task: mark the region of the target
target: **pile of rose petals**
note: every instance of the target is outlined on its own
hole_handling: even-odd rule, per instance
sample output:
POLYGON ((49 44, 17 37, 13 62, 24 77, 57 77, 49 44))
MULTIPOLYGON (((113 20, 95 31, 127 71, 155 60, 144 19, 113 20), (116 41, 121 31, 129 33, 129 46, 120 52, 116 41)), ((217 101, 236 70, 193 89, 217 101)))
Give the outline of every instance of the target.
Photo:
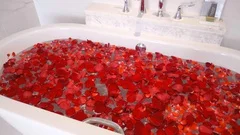
MULTIPOLYGON (((81 121, 89 117, 99 117, 111 120, 120 125, 124 130, 126 135, 191 135, 195 134, 204 135, 240 135, 240 75, 222 67, 218 67, 211 63, 202 64, 191 60, 185 60, 172 56, 166 56, 158 52, 154 53, 140 53, 135 50, 108 44, 102 44, 90 41, 82 41, 69 38, 68 40, 55 40, 47 43, 38 43, 31 48, 17 55, 14 53, 8 54, 9 60, 3 65, 3 69, 0 81, 0 94, 11 98, 37 107, 81 121)), ((111 128, 100 126, 107 129, 111 128)))

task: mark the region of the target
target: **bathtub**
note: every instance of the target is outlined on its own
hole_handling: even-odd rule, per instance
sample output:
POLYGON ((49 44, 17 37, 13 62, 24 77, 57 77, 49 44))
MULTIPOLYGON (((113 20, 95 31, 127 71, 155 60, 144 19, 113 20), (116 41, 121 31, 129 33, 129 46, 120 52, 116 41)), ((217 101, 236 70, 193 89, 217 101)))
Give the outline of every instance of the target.
MULTIPOLYGON (((172 55, 186 59, 190 59, 202 62, 211 62, 215 64, 232 70, 236 72, 240 73, 240 51, 229 49, 224 47, 210 46, 202 44, 200 45, 188 43, 182 44, 181 42, 175 43, 147 35, 141 35, 141 37, 134 37, 132 33, 126 33, 122 31, 113 30, 104 30, 97 28, 91 28, 84 25, 74 24, 57 24, 48 26, 34 28, 17 33, 0 41, 0 65, 7 61, 7 53, 15 52, 17 53, 29 47, 38 42, 42 42, 57 39, 69 38, 70 37, 84 40, 88 39, 104 43, 109 43, 130 48, 135 48, 135 45, 141 42, 147 46, 147 51, 153 52, 156 51, 160 52, 166 55, 172 55)), ((60 135, 79 135, 83 134, 94 135, 96 134, 101 135, 113 135, 118 133, 116 133, 106 130, 81 122, 62 116, 28 105, 24 104, 2 96, 0 96, 0 117, 23 135, 51 135, 55 134, 60 135)))

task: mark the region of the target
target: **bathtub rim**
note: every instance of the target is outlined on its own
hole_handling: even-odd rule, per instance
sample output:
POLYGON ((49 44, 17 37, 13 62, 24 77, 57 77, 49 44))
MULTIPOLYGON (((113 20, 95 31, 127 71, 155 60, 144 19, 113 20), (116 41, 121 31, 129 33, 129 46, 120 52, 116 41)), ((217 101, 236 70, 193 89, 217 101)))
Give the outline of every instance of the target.
MULTIPOLYGON (((35 32, 43 31, 47 29, 66 29, 77 28, 90 31, 95 32, 99 30, 98 28, 91 28, 87 26, 79 24, 53 24, 55 25, 50 25, 37 27, 28 29, 14 34, 1 40, 0 43, 0 51, 6 45, 10 42, 13 42, 17 38, 21 38, 22 36, 26 36, 27 34, 31 34, 35 32)), ((198 45, 194 45, 190 43, 188 44, 183 45, 181 44, 166 44, 173 47, 175 46, 179 46, 185 48, 191 48, 191 49, 200 51, 217 53, 223 55, 227 55, 236 59, 240 61, 240 51, 235 50, 223 47, 207 45, 207 44, 198 45)), ((159 41, 155 38, 151 38, 153 37, 146 35, 142 35, 144 36, 140 37, 142 41, 147 40, 145 41, 151 40, 151 42, 159 43, 159 41)), ((110 31, 106 31, 103 33, 109 34, 113 34, 117 36, 123 37, 130 36, 128 35, 121 35, 121 31, 120 34, 119 36, 119 34, 117 30, 116 29, 116 33, 108 32, 110 31)), ((3 99, 6 97, 0 96, 0 101, 5 101, 4 102, 4 103, 8 103, 11 101, 3 99)), ((139 40, 138 39, 140 38, 138 37, 131 36, 127 38, 139 40)), ((0 112, 1 110, 1 109, 8 110, 7 108, 1 105, 1 102, 0 103, 0 112)), ((22 103, 15 103, 16 105, 20 105, 22 103)), ((9 107, 14 110, 15 109, 17 109, 13 107, 9 107)), ((30 107, 31 106, 27 105, 26 108, 30 107)), ((17 114, 21 116, 21 113, 17 114)))
MULTIPOLYGON (((84 31, 96 33, 100 34, 111 35, 121 38, 125 38, 129 40, 139 40, 143 42, 150 42, 154 44, 160 44, 167 47, 172 48, 177 47, 183 49, 189 49, 193 51, 197 51, 203 53, 210 53, 218 55, 223 57, 227 57, 232 58, 240 62, 240 50, 236 50, 229 48, 218 46, 211 44, 201 44, 189 42, 185 42, 179 41, 180 42, 172 41, 167 39, 162 41, 162 39, 158 37, 151 35, 147 34, 143 34, 139 37, 135 37, 132 33, 124 31, 113 29, 94 27, 87 26, 83 24, 62 23, 58 24, 53 24, 42 26, 31 28, 14 34, 1 40, 0 41, 0 50, 5 47, 8 43, 14 42, 14 40, 16 40, 20 38, 24 38, 24 36, 31 35, 39 33, 50 30, 64 30, 79 29, 84 31)), ((222 66, 228 68, 236 72, 240 73, 240 65, 232 69, 228 67, 224 66, 222 66)), ((198 61, 201 62, 203 61, 198 61)), ((223 65, 218 65, 221 66, 223 65)))

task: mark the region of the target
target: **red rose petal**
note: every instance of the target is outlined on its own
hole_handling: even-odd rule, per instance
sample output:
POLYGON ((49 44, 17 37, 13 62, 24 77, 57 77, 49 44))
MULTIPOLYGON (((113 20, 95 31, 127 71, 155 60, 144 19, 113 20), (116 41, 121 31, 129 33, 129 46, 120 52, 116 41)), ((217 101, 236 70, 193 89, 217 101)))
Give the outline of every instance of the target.
POLYGON ((206 118, 211 118, 215 116, 215 115, 214 111, 204 109, 203 112, 203 116, 206 118))
POLYGON ((66 115, 69 116, 73 116, 76 112, 74 108, 69 108, 71 109, 66 110, 66 115))
POLYGON ((128 129, 124 131, 125 135, 134 135, 134 132, 130 129, 128 129))
POLYGON ((136 102, 140 102, 144 97, 144 95, 140 93, 139 93, 137 94, 136 95, 136 102))
POLYGON ((164 131, 162 129, 158 129, 157 134, 158 135, 166 135, 164 131))
POLYGON ((66 68, 60 68, 56 70, 56 74, 60 77, 67 77, 65 78, 69 77, 70 73, 68 72, 66 68))
POLYGON ((170 95, 166 93, 157 93, 156 97, 161 101, 163 102, 167 102, 170 98, 170 95))
POLYGON ((180 84, 176 84, 172 86, 172 89, 178 91, 178 92, 182 92, 183 90, 183 86, 180 84))
POLYGON ((172 100, 173 104, 177 105, 175 104, 180 104, 181 103, 183 98, 180 96, 176 96, 175 98, 174 96, 173 102, 172 100))
POLYGON ((162 63, 160 64, 159 64, 156 66, 155 67, 156 70, 159 71, 163 70, 163 67, 166 65, 162 63))
POLYGON ((135 126, 134 133, 136 135, 151 135, 151 130, 149 126, 146 126, 141 123, 143 122, 137 122, 135 126))
POLYGON ((121 120, 120 115, 116 114, 117 115, 112 115, 112 121, 120 125, 121 125, 122 121, 121 120))
POLYGON ((51 104, 49 104, 46 108, 46 110, 53 112, 54 112, 54 106, 51 104))
POLYGON ((81 110, 79 111, 71 117, 75 119, 77 120, 80 120, 81 121, 87 118, 88 118, 86 114, 82 111, 81 110))
POLYGON ((33 105, 37 105, 41 100, 41 97, 39 96, 33 96, 30 98, 30 102, 29 103, 33 105))
POLYGON ((147 117, 148 113, 146 111, 146 107, 141 104, 137 104, 139 105, 136 105, 132 113, 134 119, 135 117, 136 120, 140 120, 146 117, 147 117))
POLYGON ((79 42, 75 39, 71 41, 71 45, 75 45, 79 42))
POLYGON ((123 108, 121 107, 118 107, 114 108, 112 112, 118 114, 122 113, 123 112, 123 108))
POLYGON ((147 97, 151 97, 150 96, 150 92, 148 87, 142 87, 141 90, 145 95, 147 97), (149 95, 149 96, 148 96, 148 95, 149 95))
POLYGON ((31 98, 32 96, 32 92, 30 91, 25 91, 23 94, 23 98, 31 98))
POLYGON ((126 128, 129 130, 132 130, 134 128, 134 124, 130 121, 126 121, 125 124, 126 124, 126 128))
POLYGON ((145 135, 152 135, 153 134, 151 130, 152 128, 153 127, 149 124, 144 125, 144 128, 142 130, 142 134, 145 135))
POLYGON ((185 119, 186 119, 187 125, 191 125, 195 120, 194 116, 192 114, 188 114, 190 115, 187 115, 185 119))
POLYGON ((166 68, 167 72, 173 72, 177 71, 177 69, 174 63, 170 63, 166 65, 166 68))
POLYGON ((131 82, 129 82, 127 88, 129 91, 137 91, 137 86, 135 85, 131 82))
POLYGON ((235 77, 236 77, 237 80, 240 80, 240 74, 236 73, 235 77))
POLYGON ((65 110, 68 110, 71 106, 70 102, 67 100, 62 98, 58 100, 57 103, 59 106, 61 108, 65 110))
POLYGON ((107 86, 109 94, 109 96, 116 97, 119 95, 120 91, 117 85, 118 84, 112 83, 108 84, 107 86))
POLYGON ((97 95, 92 98, 96 101, 105 102, 106 101, 108 97, 107 96, 103 96, 97 95))
POLYGON ((136 74, 131 77, 134 82, 138 82, 142 80, 142 76, 140 74, 136 74))
POLYGON ((194 94, 189 94, 188 99, 190 101, 193 103, 197 102, 198 97, 194 94))
POLYGON ((7 74, 8 73, 14 73, 15 72, 15 68, 13 67, 8 67, 4 69, 3 73, 7 74))
POLYGON ((149 117, 149 121, 152 125, 157 126, 159 126, 163 124, 163 113, 161 112, 157 112, 155 113, 149 117))
POLYGON ((106 107, 104 103, 102 102, 96 102, 94 108, 95 112, 100 113, 106 113, 107 114, 111 111, 110 108, 106 107))
POLYGON ((164 110, 165 108, 164 104, 156 97, 154 97, 153 96, 152 101, 151 107, 158 110, 164 110))
POLYGON ((79 73, 75 72, 73 72, 70 77, 70 79, 74 80, 75 82, 79 82, 81 77, 79 73))
POLYGON ((95 102, 94 100, 90 99, 86 102, 86 104, 87 106, 92 107, 94 106, 95 102))
POLYGON ((67 94, 66 97, 67 100, 73 100, 74 99, 74 95, 72 94, 67 94))
POLYGON ((90 88, 95 87, 95 80, 94 79, 89 77, 87 81, 85 82, 85 86, 86 88, 90 88))
POLYGON ((100 64, 100 63, 95 66, 95 71, 99 72, 100 71, 104 69, 102 68, 104 68, 102 64, 100 64))
POLYGON ((197 123, 202 122, 205 120, 203 116, 201 115, 200 115, 196 118, 196 122, 199 122, 197 123))
POLYGON ((202 133, 209 134, 209 135, 213 133, 213 130, 210 128, 203 125, 202 124, 199 128, 200 133, 202 133))
POLYGON ((47 102, 41 102, 42 103, 38 104, 38 108, 39 107, 43 109, 45 109, 51 104, 47 102))
POLYGON ((149 88, 149 93, 150 91, 151 96, 153 96, 160 91, 157 87, 151 87, 153 88, 149 88))
POLYGON ((80 97, 79 97, 81 104, 81 105, 86 103, 87 99, 86 97, 82 96, 80 97))
POLYGON ((95 65, 91 62, 85 62, 84 65, 87 71, 91 73, 93 73, 95 71, 94 66, 95 65))
POLYGON ((117 101, 116 102, 117 106, 125 107, 127 103, 127 102, 122 99, 121 99, 117 101))
POLYGON ((136 91, 137 90, 137 86, 132 83, 134 82, 130 81, 132 80, 128 78, 124 80, 121 80, 117 83, 125 89, 128 89, 130 91, 136 91))
POLYGON ((128 92, 127 95, 127 102, 131 103, 135 102, 137 97, 137 93, 135 92, 128 92))
POLYGON ((173 126, 167 126, 165 129, 165 133, 168 135, 176 135, 178 132, 178 128, 173 126))

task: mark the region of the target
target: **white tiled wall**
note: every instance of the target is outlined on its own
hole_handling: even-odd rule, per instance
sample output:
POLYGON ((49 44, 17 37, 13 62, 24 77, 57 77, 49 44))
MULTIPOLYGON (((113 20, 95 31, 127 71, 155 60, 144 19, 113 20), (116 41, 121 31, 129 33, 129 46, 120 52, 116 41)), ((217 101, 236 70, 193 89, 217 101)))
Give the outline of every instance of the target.
POLYGON ((34 0, 0 0, 0 39, 6 36, 10 35, 14 33, 22 30, 40 25, 38 17, 36 11, 33 1, 34 0))

